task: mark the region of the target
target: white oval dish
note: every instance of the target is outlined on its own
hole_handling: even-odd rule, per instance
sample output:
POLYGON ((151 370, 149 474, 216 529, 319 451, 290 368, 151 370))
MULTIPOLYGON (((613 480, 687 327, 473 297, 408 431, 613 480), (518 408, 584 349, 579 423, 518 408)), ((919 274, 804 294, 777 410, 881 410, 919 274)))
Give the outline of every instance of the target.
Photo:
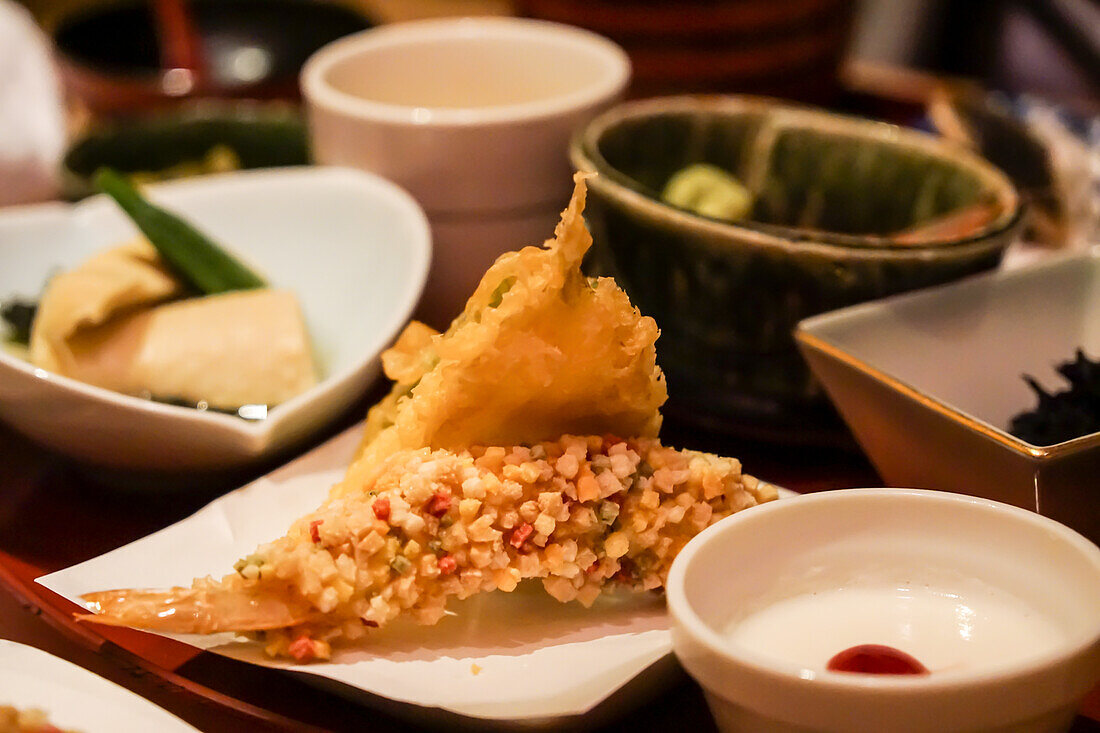
MULTIPOLYGON (((288 288, 298 296, 321 367, 321 381, 312 389, 270 409, 264 420, 248 421, 240 417, 159 403, 121 394, 51 374, 0 349, 0 418, 37 442, 76 459, 109 468, 142 471, 222 470, 252 463, 295 445, 339 415, 361 397, 379 371, 379 354, 404 325, 418 302, 430 265, 431 237, 425 216, 414 200, 396 185, 371 174, 347 169, 306 167, 221 174, 148 187, 150 198, 183 216, 259 270, 275 286, 288 288)), ((76 265, 95 252, 134 237, 137 230, 114 203, 101 195, 73 205, 48 204, 0 211, 0 297, 36 297, 51 273, 76 265)))
POLYGON ((153 730, 165 733, 194 733, 196 729, 170 713, 124 688, 76 665, 33 647, 0 639, 0 705, 11 705, 21 710, 38 709, 46 714, 51 724, 66 730, 79 730, 88 733, 140 733, 153 730))
MULTIPOLYGON (((722 730, 781 731, 1050 731, 1068 728, 1082 699, 1100 678, 1100 549, 1070 529, 1038 514, 995 502, 957 494, 909 489, 856 489, 818 493, 759 507, 723 520, 694 538, 676 559, 667 584, 674 650, 687 670, 700 682, 722 730), (902 630, 911 647, 902 650, 928 662, 928 675, 874 675, 827 671, 827 657, 798 660, 732 640, 731 626, 793 599, 828 599, 839 587, 907 589, 911 596, 928 587, 958 596, 959 626, 960 662, 946 668, 933 662, 943 654, 920 644, 920 630, 902 630), (1012 603, 1018 614, 1054 627, 1060 639, 1033 649, 978 658, 974 643, 997 617, 982 614, 981 595, 1012 603)), ((822 638, 836 638, 836 653, 853 642, 843 636, 855 617, 818 614, 806 619, 822 638)), ((859 643, 888 643, 881 638, 864 638, 859 643)), ((870 623, 855 633, 873 636, 870 623)))

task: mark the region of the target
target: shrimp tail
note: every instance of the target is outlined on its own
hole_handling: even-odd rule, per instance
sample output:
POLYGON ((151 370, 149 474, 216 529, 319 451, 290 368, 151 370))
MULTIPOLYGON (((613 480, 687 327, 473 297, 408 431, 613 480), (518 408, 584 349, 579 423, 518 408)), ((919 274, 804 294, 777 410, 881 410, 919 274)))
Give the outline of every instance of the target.
POLYGON ((141 590, 127 589, 97 592, 81 596, 93 613, 75 615, 76 620, 112 626, 123 626, 170 633, 187 633, 206 634, 227 631, 257 631, 295 626, 307 622, 312 614, 306 602, 250 589, 196 588, 177 588, 166 590, 141 590))

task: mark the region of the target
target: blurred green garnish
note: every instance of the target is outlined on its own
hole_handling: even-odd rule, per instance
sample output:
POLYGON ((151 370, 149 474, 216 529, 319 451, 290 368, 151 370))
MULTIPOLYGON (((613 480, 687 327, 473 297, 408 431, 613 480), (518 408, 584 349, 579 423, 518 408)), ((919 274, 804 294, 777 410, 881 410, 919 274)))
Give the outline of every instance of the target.
POLYGON ((265 281, 221 247, 181 218, 151 203, 128 181, 114 170, 105 168, 98 171, 94 179, 96 187, 113 198, 134 222, 166 262, 177 274, 201 293, 206 294, 266 287, 265 281))
POLYGON ((728 172, 714 165, 700 163, 690 165, 678 171, 669 179, 661 193, 662 201, 707 217, 731 221, 738 221, 749 216, 753 206, 753 195, 744 185, 728 172))

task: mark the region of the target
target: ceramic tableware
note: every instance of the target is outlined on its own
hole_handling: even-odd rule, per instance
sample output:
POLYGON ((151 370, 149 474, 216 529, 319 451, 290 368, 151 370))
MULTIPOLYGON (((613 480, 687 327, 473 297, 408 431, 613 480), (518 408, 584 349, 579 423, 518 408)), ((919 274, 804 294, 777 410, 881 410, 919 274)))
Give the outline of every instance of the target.
MULTIPOLYGON (((231 173, 149 186, 150 198, 176 212, 250 263, 272 283, 297 294, 316 353, 322 380, 310 390, 271 408, 259 420, 151 401, 85 384, 38 368, 7 350, 0 350, 0 419, 47 447, 99 468, 165 472, 212 471, 247 466, 296 446, 353 406, 380 371, 379 355, 408 320, 424 286, 430 257, 430 233, 422 211, 408 195, 389 182, 361 171, 305 167, 231 173)), ((101 249, 132 239, 137 230, 113 202, 99 195, 75 205, 51 204, 8 209, 0 213, 0 298, 37 296, 49 276, 60 268, 73 267, 101 249)))
POLYGON ((459 18, 392 24, 337 41, 313 55, 302 71, 301 84, 307 106, 313 153, 320 163, 352 166, 377 173, 405 187, 422 205, 431 219, 436 246, 431 277, 419 314, 432 325, 443 328, 458 313, 488 265, 503 252, 542 242, 555 224, 571 189, 571 172, 565 152, 570 133, 617 99, 630 78, 630 65, 624 52, 602 36, 564 25, 518 18, 459 18))
POLYGON ((723 520, 692 539, 674 562, 667 585, 674 650, 688 672, 700 681, 720 730, 783 733, 866 731, 1030 732, 1066 730, 1086 694, 1100 679, 1100 550, 1087 539, 1051 519, 1018 508, 965 495, 906 489, 855 489, 817 493, 753 508, 723 520), (888 657, 898 662, 903 654, 924 669, 920 674, 881 674, 888 657))
POLYGON ((755 98, 691 96, 630 101, 593 120, 572 142, 571 155, 576 167, 600 172, 591 182, 586 218, 595 237, 591 265, 596 273, 613 275, 638 307, 662 326, 658 360, 668 376, 670 395, 667 414, 715 430, 735 431, 784 442, 834 442, 842 427, 797 351, 791 332, 801 318, 849 304, 948 281, 996 266, 1005 248, 1019 233, 1022 213, 1015 191, 1005 175, 975 156, 925 134, 877 122, 755 98), (748 217, 734 222, 702 216, 662 201, 660 192, 674 173, 700 161, 721 167, 741 180, 755 199, 748 217), (977 206, 983 214, 976 224, 912 235, 957 210, 977 206))
POLYGON ((1030 374, 1051 393, 1068 389, 1068 383, 1054 371, 1059 363, 1072 361, 1078 348, 1094 359, 1100 356, 1100 253, 1095 249, 1085 254, 1048 259, 1035 264, 976 277, 961 282, 816 316, 799 324, 796 337, 806 359, 880 475, 890 484, 964 492, 1024 507, 1054 518, 1100 543, 1100 495, 1096 490, 1100 469, 1100 433, 1091 433, 1051 445, 1034 445, 1009 432, 1013 416, 1034 409, 1039 401, 1023 377, 1030 374))

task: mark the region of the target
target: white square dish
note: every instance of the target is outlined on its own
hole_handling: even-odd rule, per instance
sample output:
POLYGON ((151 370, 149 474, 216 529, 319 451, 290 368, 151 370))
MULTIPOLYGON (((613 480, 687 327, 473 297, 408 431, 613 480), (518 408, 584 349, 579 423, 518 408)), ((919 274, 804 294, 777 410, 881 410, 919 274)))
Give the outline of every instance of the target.
MULTIPOLYGON (((150 198, 178 213, 258 269, 273 286, 288 288, 298 296, 320 364, 321 380, 314 388, 270 409, 265 419, 250 422, 239 417, 160 403, 117 393, 52 374, 0 349, 0 418, 41 444, 79 460, 102 467, 140 471, 220 470, 250 464, 297 444, 343 412, 363 394, 379 371, 379 355, 409 318, 423 289, 430 261, 430 232, 421 209, 402 189, 374 175, 346 169, 304 167, 214 175, 148 187, 150 198)), ((74 205, 50 204, 0 210, 0 299, 16 296, 35 297, 53 272, 77 265, 94 252, 135 237, 136 228, 113 202, 101 195, 74 205)))
POLYGON ((1094 541, 1100 540, 1100 432, 1052 445, 1036 446, 1007 432, 1012 416, 1033 408, 1037 400, 1022 376, 1032 375, 1051 392, 1068 387, 1054 367, 1072 359, 1078 347, 1093 358, 1100 356, 1100 250, 1051 260, 823 314, 801 322, 795 336, 805 358, 884 480, 891 485, 944 490, 984 497, 1037 511, 1072 527, 1094 541))

